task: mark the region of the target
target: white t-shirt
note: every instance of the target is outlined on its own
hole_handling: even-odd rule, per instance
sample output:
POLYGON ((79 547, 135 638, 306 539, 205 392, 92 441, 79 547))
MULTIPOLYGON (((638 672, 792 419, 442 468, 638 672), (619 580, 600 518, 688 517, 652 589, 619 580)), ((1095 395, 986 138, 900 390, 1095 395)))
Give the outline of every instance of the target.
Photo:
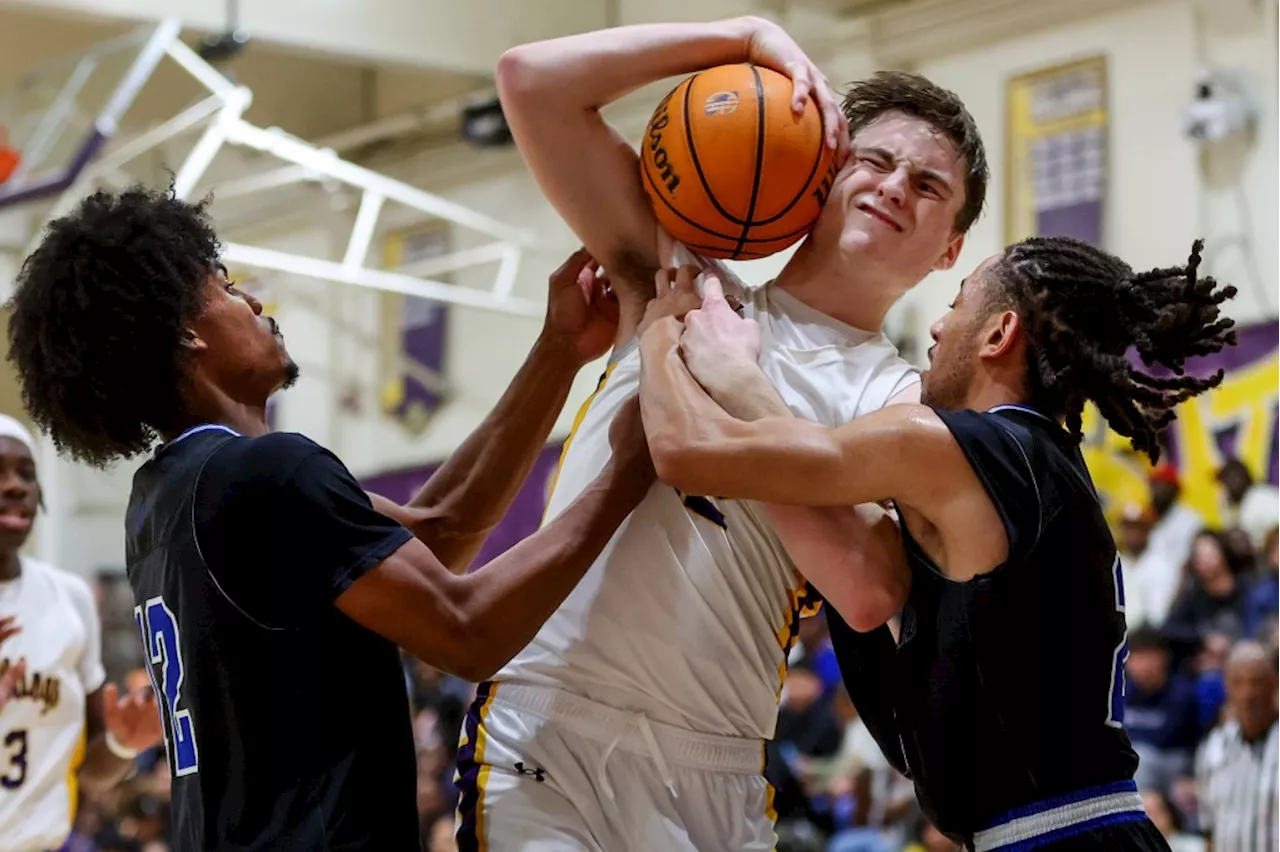
MULTIPOLYGON (((701 732, 757 738, 772 737, 788 651, 795 639, 808 585, 785 552, 761 505, 684 495, 659 482, 622 525, 578 586, 531 642, 494 680, 563 689, 617 708, 643 713, 654 720, 701 732)), ((761 366, 796 416, 833 426, 878 409, 918 380, 918 373, 883 335, 859 330, 829 318, 771 285, 749 291, 728 270, 721 270, 726 292, 739 295, 746 315, 760 322, 763 344, 761 366)), ((608 433, 613 416, 639 388, 640 358, 635 342, 615 353, 600 387, 579 412, 562 458, 547 512, 548 521, 564 510, 599 473, 611 455, 608 433)))
POLYGON ((0 582, 0 616, 16 615, 21 631, 0 644, 0 671, 26 658, 26 672, 15 693, 0 711, 0 847, 7 852, 24 852, 59 848, 70 833, 77 795, 76 771, 83 758, 87 696, 101 687, 106 677, 101 660, 101 626, 91 591, 83 579, 36 560, 21 558, 21 574, 14 580, 0 582))

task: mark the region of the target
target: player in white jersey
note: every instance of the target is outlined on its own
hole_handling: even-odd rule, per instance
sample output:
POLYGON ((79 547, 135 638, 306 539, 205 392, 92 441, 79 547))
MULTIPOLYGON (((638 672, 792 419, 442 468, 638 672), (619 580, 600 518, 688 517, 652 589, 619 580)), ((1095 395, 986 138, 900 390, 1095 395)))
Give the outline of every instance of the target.
MULTIPOLYGON (((809 588, 858 580, 851 513, 879 509, 780 510, 686 494, 658 484, 624 524, 581 583, 525 650, 479 691, 459 747, 459 848, 577 850, 769 849, 774 843, 771 791, 762 776, 764 743, 773 733, 786 659, 801 616, 816 600, 809 588)), ((914 75, 884 74, 854 86, 840 109, 825 79, 786 34, 768 21, 745 19, 719 23, 626 27, 523 46, 505 54, 497 74, 503 106, 516 140, 545 193, 592 253, 609 269, 622 315, 614 352, 598 391, 584 407, 567 444, 547 515, 553 518, 608 460, 607 423, 639 386, 639 357, 633 339, 652 296, 658 269, 681 259, 661 234, 641 188, 636 154, 601 119, 599 109, 625 92, 665 77, 741 60, 769 66, 792 76, 800 103, 812 88, 843 160, 819 223, 774 283, 738 296, 768 337, 761 364, 795 414, 834 426, 893 402, 919 399, 916 374, 879 331, 887 309, 930 271, 953 264, 985 194, 986 160, 975 126, 955 96, 914 75)), ((865 622, 882 624, 890 596, 867 595, 865 622)))
POLYGON ((7 623, 12 631, 0 647, 0 680, 14 681, 7 700, 0 704, 0 848, 8 852, 38 852, 61 847, 71 831, 80 783, 101 791, 127 776, 137 753, 160 742, 161 722, 154 698, 148 693, 120 697, 114 684, 106 684, 100 649, 101 626, 91 591, 83 579, 18 553, 31 531, 40 498, 31 434, 17 420, 0 414, 0 623, 7 623))

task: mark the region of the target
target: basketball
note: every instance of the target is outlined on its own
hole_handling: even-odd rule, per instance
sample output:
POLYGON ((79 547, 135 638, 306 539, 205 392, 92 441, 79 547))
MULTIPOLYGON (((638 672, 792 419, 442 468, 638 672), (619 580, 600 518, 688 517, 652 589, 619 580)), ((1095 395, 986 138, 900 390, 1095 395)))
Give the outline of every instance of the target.
POLYGON ((747 64, 717 66, 684 79, 658 104, 646 128, 641 157, 642 181, 658 220, 672 237, 705 256, 726 259, 757 259, 779 252, 803 238, 815 224, 834 178, 834 151, 824 143, 823 118, 811 95, 799 117, 791 109, 792 83, 789 78, 768 68, 747 64))

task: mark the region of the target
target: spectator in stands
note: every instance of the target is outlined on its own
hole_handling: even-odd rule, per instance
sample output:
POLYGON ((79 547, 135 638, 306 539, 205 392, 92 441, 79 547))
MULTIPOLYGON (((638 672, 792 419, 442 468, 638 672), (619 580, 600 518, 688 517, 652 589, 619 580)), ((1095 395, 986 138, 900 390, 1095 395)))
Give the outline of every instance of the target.
POLYGON ((1196 770, 1201 827, 1211 841, 1213 852, 1272 852, 1280 843, 1277 833, 1280 743, 1277 737, 1277 658, 1258 643, 1247 639, 1235 645, 1228 660, 1226 680, 1229 718, 1211 733, 1197 753, 1196 770))
POLYGON ((1166 636, 1180 644, 1183 650, 1197 647, 1206 635, 1219 632, 1233 640, 1241 637, 1244 632, 1245 583, 1234 573, 1228 560, 1222 535, 1204 530, 1195 539, 1186 571, 1189 579, 1173 609, 1165 628, 1166 636))
POLYGON ((1224 529, 1238 527, 1248 535, 1255 549, 1261 549, 1267 532, 1275 525, 1280 514, 1280 490, 1267 482, 1255 482, 1249 468, 1239 459, 1233 458, 1227 460, 1216 475, 1223 489, 1224 503, 1222 511, 1224 529))
POLYGON ((1185 831, 1182 817, 1178 809, 1174 807, 1166 795, 1156 790, 1148 790, 1143 793, 1144 807, 1149 817, 1168 843, 1172 852, 1205 852, 1206 844, 1203 838, 1185 831))
POLYGON ((828 793, 838 803, 847 796, 852 803, 845 820, 838 805, 832 808, 837 817, 833 822, 833 837, 828 852, 870 852, 874 850, 900 850, 908 837, 907 820, 919 813, 912 783, 891 767, 849 697, 842 683, 835 693, 835 709, 842 731, 841 747, 832 764, 828 793))
POLYGON ((1148 548, 1154 552, 1165 554, 1161 558, 1176 566, 1183 566, 1190 556, 1193 538, 1205 526, 1200 514, 1180 500, 1181 486, 1178 471, 1172 464, 1165 462, 1157 466, 1151 473, 1149 479, 1150 500, 1155 519, 1150 532, 1148 548))
POLYGON ((1244 630, 1246 636, 1261 640, 1273 629, 1280 611, 1280 553, 1277 548, 1280 541, 1280 527, 1273 525, 1266 535, 1259 555, 1257 571, 1245 605, 1244 630))
MULTIPOLYGON (((820 675, 815 671, 810 658, 806 656, 790 665, 781 698, 774 738, 766 744, 766 777, 775 790, 774 806, 777 813, 780 833, 783 823, 800 822, 830 827, 829 814, 815 812, 811 796, 819 790, 821 782, 818 776, 821 761, 835 756, 840 746, 842 731, 836 718, 833 704, 825 692, 820 675)), ((792 835, 788 827, 789 842, 799 845, 807 843, 807 834, 792 835)))
POLYGON ((1165 640, 1151 627, 1135 630, 1129 637, 1129 657, 1126 663, 1127 685, 1125 701, 1125 728, 1141 760, 1134 778, 1140 788, 1168 792, 1177 778, 1189 774, 1195 749, 1201 734, 1195 681, 1187 675, 1171 671, 1171 658, 1165 640))
POLYGON ((1183 562, 1172 560, 1168 547, 1151 546, 1151 535, 1156 518, 1153 509, 1139 505, 1131 505, 1125 508, 1120 525, 1120 543, 1122 572, 1125 590, 1125 618, 1130 631, 1146 625, 1158 627, 1165 623, 1182 582, 1183 562))
POLYGON ((823 695, 827 698, 834 696, 837 688, 841 683, 839 668, 832 646, 825 618, 808 617, 801 620, 798 629, 796 645, 789 659, 793 662, 803 657, 808 661, 808 666, 821 680, 823 687, 823 695))
POLYGON ((1234 573, 1241 575, 1251 575, 1256 565, 1257 551, 1248 534, 1243 530, 1237 527, 1230 527, 1222 530, 1222 537, 1227 560, 1234 573))

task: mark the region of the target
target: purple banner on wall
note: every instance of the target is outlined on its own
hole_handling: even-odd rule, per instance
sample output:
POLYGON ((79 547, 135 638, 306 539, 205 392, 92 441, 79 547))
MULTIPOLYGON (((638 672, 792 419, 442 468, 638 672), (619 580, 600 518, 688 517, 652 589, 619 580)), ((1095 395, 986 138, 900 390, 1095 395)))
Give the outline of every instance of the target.
MULTIPOLYGON (((541 524, 551 483, 561 452, 561 443, 548 444, 537 457, 528 477, 506 513, 480 551, 472 567, 483 566, 537 530, 541 524)), ((407 503, 421 488, 442 463, 384 473, 360 480, 366 491, 379 494, 399 503, 407 503)))
POLYGON ((1071 237, 1095 245, 1102 244, 1104 193, 1103 149, 1106 129, 1101 125, 1078 130, 1047 135, 1031 145, 1031 159, 1034 176, 1037 235, 1071 237))
MULTIPOLYGON (((448 312, 444 304, 415 297, 404 297, 401 332, 401 349, 411 360, 424 367, 443 373, 448 312)), ((419 428, 423 423, 425 415, 433 411, 442 401, 438 394, 411 375, 405 375, 402 380, 402 393, 393 411, 394 415, 419 428)))
MULTIPOLYGON (((450 313, 446 303, 409 296, 388 296, 395 306, 395 316, 385 318, 395 323, 398 340, 391 357, 383 366, 390 373, 384 377, 383 406, 385 411, 400 421, 411 433, 420 434, 442 401, 437 385, 425 383, 421 377, 426 373, 432 373, 441 380, 446 370, 446 347, 450 313), (407 370, 402 359, 414 366, 407 370)), ((387 239, 385 263, 388 269, 398 270, 445 255, 450 251, 450 230, 437 222, 392 234, 387 239)))

